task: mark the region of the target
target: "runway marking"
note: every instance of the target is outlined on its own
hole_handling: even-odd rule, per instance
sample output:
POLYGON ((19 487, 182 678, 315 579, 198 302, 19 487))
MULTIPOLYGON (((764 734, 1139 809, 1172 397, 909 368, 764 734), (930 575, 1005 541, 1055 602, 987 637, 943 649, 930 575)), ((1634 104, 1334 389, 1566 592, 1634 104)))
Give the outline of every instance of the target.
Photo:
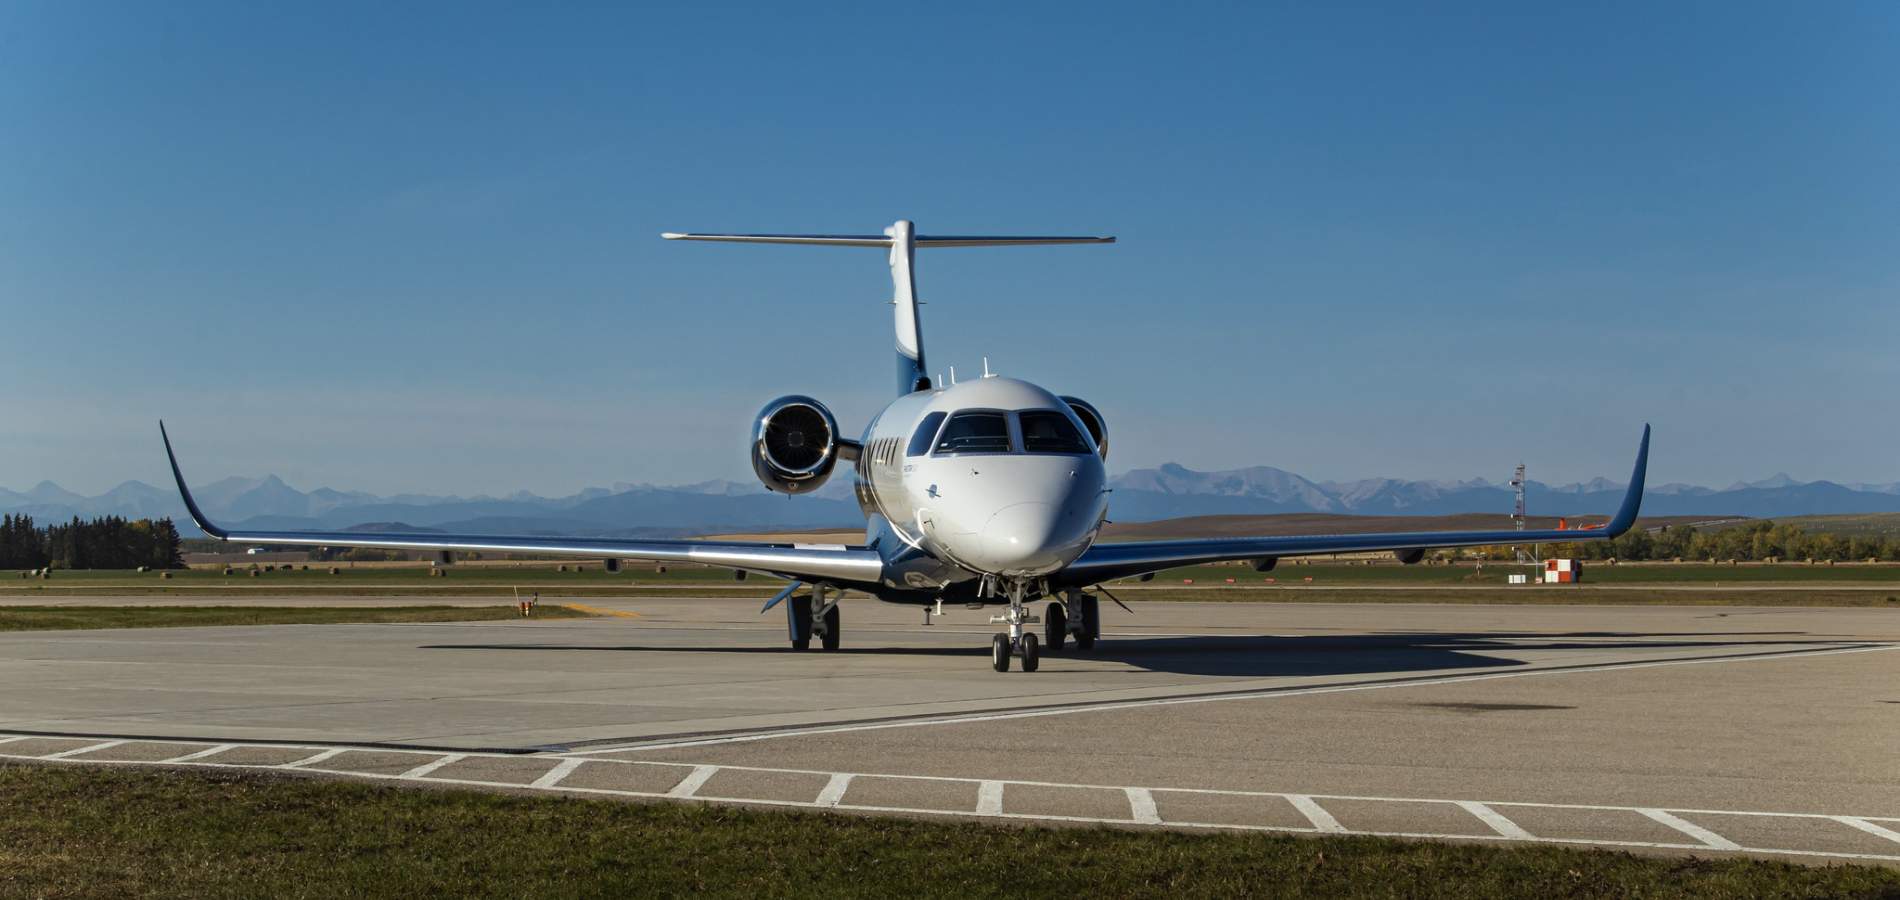
POLYGON ((1485 823, 1501 836, 1521 840, 1535 840, 1536 837, 1508 818, 1500 814, 1485 804, 1473 801, 1455 801, 1455 803, 1485 823))
POLYGON ((1843 816, 1831 817, 1837 821, 1863 831, 1900 844, 1900 833, 1875 824, 1862 818, 1843 816))
POLYGON ((37 758, 47 760, 60 760, 78 756, 96 751, 107 749, 125 744, 128 741, 120 740, 114 740, 94 744, 38 757, 37 758))
MULTIPOLYGON (((818 806, 837 807, 847 792, 850 784, 854 777, 852 774, 833 774, 818 796, 816 802, 818 806)), ((586 760, 575 760, 579 762, 586 760)))
POLYGON ((337 747, 328 749, 310 756, 288 763, 283 764, 282 767, 291 769, 300 768, 328 760, 345 752, 348 748, 337 747))
POLYGON ((1152 792, 1144 788, 1129 787, 1124 789, 1131 808, 1131 820, 1139 824, 1158 825, 1164 823, 1158 812, 1152 792))
POLYGON ((1311 795, 1282 795, 1312 823, 1314 831, 1325 833, 1346 833, 1346 831, 1331 813, 1319 806, 1311 795))
MULTIPOLYGON (((555 793, 643 799, 675 799, 703 803, 1039 822, 1305 834, 1346 834, 1433 840, 1476 840, 1703 852, 1716 851, 1827 859, 1844 859, 1900 863, 1900 854, 1744 846, 1679 816, 1703 814, 1839 823, 1900 843, 1900 833, 1875 822, 1900 823, 1900 818, 1831 814, 1646 807, 1433 798, 1403 798, 1144 786, 1118 786, 876 773, 877 778, 972 785, 977 788, 976 808, 963 810, 845 803, 843 799, 854 779, 867 774, 550 755, 539 757, 557 762, 553 770, 525 787, 555 793), (1555 838, 1532 835, 1496 809, 1526 807, 1554 810, 1602 810, 1638 813, 1692 839, 1682 842, 1625 840, 1610 836, 1599 838, 1555 838), (1344 827, 1320 805, 1320 800, 1344 800, 1414 805, 1423 803, 1457 805, 1487 823, 1496 834, 1353 830, 1344 827), (1219 823, 1165 819, 1154 806, 1154 791, 1283 800, 1305 815, 1312 827, 1219 823), (1004 792, 1009 785, 1121 791, 1130 800, 1127 818, 1003 811, 1004 792), (825 786, 810 801, 697 796, 697 791, 719 771, 728 770, 827 776, 825 786), (687 770, 686 776, 668 792, 655 792, 562 786, 567 775, 584 767, 617 765, 687 770)), ((353 746, 331 747, 270 743, 209 745, 183 765, 195 768, 330 774, 371 780, 414 781, 461 759, 523 759, 516 753, 451 753, 353 746), (354 750, 431 757, 430 761, 400 774, 311 769, 312 760, 354 750), (212 753, 240 747, 267 747, 321 751, 315 756, 270 767, 216 762, 212 753)), ((105 748, 96 744, 49 756, 0 753, 0 758, 59 765, 171 766, 174 761, 97 759, 75 754, 105 748)), ((520 790, 523 784, 464 778, 426 778, 427 783, 480 788, 520 790)), ((0 743, 11 737, 44 737, 0 734, 0 743)))
POLYGON ((1701 842, 1710 848, 1728 850, 1740 849, 1739 845, 1707 829, 1689 822, 1661 809, 1641 808, 1636 811, 1664 825, 1677 830, 1701 842))
POLYGON ((181 763, 206 758, 238 747, 234 744, 218 744, 204 749, 159 761, 163 763, 181 763))
POLYGON ((430 762, 419 765, 396 776, 402 779, 420 779, 446 766, 465 759, 467 755, 457 754, 440 755, 440 757, 430 762))
POLYGON ((1051 708, 983 713, 958 713, 897 720, 783 729, 687 739, 632 742, 613 747, 568 751, 562 755, 593 755, 743 743, 785 738, 929 726, 1002 721, 1182 705, 1285 698, 1400 688, 1428 687, 1517 678, 1586 674, 1681 666, 1814 658, 1837 655, 1900 650, 1900 643, 1816 650, 1804 649, 1657 661, 1592 664, 1336 685, 1324 685, 1301 688, 1268 688, 1207 695, 1163 697, 1143 700, 1109 701, 1051 708))
POLYGON ((10 743, 29 739, 30 736, 24 735, 17 735, 19 736, 0 737, 0 744, 10 743))
POLYGON ((587 760, 577 759, 565 759, 555 765, 552 769, 535 780, 529 786, 533 788, 552 788, 558 786, 560 782, 583 764, 587 760))
POLYGON ((977 815, 999 816, 1003 814, 1003 799, 1004 783, 1000 781, 980 781, 978 789, 978 797, 976 811, 977 815))
POLYGON ((687 776, 663 796, 679 799, 693 798, 697 791, 716 774, 720 767, 709 765, 698 765, 687 776))

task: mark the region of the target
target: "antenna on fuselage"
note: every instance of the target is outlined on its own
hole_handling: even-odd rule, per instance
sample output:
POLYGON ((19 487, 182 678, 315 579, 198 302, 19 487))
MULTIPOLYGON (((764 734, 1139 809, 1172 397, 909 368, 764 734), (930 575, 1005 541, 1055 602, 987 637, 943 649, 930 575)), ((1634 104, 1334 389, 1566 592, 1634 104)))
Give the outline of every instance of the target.
POLYGON ((956 384, 956 375, 954 365, 948 369, 950 375, 949 384, 953 386, 956 384))
POLYGON ((982 377, 986 379, 994 377, 994 376, 990 369, 988 356, 982 357, 983 373, 982 377))

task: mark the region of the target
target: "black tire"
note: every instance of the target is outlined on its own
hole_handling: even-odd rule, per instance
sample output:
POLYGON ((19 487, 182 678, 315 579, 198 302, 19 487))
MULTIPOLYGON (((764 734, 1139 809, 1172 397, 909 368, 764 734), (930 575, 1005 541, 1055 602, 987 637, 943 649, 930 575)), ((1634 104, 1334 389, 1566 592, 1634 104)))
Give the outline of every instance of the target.
POLYGON ((792 648, 799 651, 808 650, 811 642, 811 621, 812 599, 810 595, 789 597, 787 601, 788 632, 792 648))
POLYGON ((839 608, 833 605, 824 615, 825 630, 821 637, 823 650, 834 651, 839 649, 841 641, 841 618, 839 608))
POLYGON ((992 665, 994 670, 998 672, 1005 672, 1009 670, 1011 650, 1008 636, 1004 634, 998 634, 993 637, 992 648, 992 665))
POLYGON ((1022 671, 1027 672, 1034 672, 1038 670, 1040 657, 1039 642, 1034 632, 1026 632, 1022 637, 1021 655, 1022 671))
POLYGON ((1049 652, 1059 652, 1063 649, 1067 636, 1067 619, 1064 607, 1061 603, 1052 601, 1048 605, 1045 615, 1045 643, 1049 652))
POLYGON ((1077 648, 1083 650, 1092 649, 1099 634, 1099 610, 1097 597, 1085 597, 1079 600, 1081 627, 1076 637, 1077 648))

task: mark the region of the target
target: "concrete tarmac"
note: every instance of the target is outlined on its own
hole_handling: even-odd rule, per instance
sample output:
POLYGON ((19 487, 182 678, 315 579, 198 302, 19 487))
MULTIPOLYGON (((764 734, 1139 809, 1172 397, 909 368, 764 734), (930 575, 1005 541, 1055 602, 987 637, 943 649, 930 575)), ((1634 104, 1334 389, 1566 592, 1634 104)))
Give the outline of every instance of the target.
MULTIPOLYGON (((988 666, 989 613, 953 607, 927 627, 919 609, 847 600, 842 652, 788 651, 782 614, 757 615, 757 600, 678 599, 582 600, 632 616, 538 622, 201 628, 0 633, 0 757, 59 761, 261 766, 410 780, 811 807, 1163 826, 1400 834, 1479 840, 1540 840, 1692 853, 1757 852, 1803 859, 1900 859, 1900 610, 1847 608, 1132 603, 1134 615, 1105 606, 1103 642, 1091 653, 1045 654, 1041 672, 996 674, 988 666)), ((391 606, 403 598, 347 598, 391 606)))

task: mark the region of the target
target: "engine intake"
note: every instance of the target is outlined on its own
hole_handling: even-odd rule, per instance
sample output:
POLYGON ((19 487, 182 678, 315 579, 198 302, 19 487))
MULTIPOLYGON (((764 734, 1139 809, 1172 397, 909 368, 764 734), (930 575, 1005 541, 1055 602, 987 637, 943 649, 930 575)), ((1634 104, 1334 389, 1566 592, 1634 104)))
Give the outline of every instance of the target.
POLYGON ((755 418, 751 454, 754 471, 768 489, 788 494, 799 494, 816 490, 829 478, 840 455, 841 443, 836 419, 825 406, 810 397, 792 395, 779 398, 767 404, 755 418))
POLYGON ((1075 397, 1064 396, 1059 398, 1066 403, 1080 420, 1095 444, 1102 459, 1106 459, 1108 450, 1105 419, 1097 409, 1087 402, 1075 397))

